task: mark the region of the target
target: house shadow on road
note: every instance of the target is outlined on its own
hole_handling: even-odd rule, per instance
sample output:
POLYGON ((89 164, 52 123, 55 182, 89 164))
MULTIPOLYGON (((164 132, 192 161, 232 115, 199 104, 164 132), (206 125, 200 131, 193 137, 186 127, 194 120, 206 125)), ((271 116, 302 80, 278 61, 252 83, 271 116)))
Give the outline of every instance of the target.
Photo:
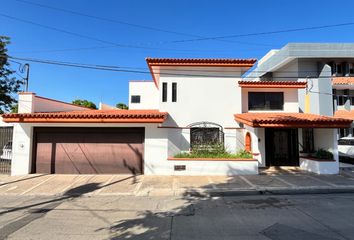
MULTIPOLYGON (((174 198, 182 201, 178 206, 164 209, 157 207, 156 210, 140 211, 136 217, 118 220, 108 228, 102 229, 97 229, 96 232, 109 230, 111 234, 110 239, 130 239, 134 240, 149 239, 275 239, 300 239, 304 240, 329 239, 344 239, 341 235, 327 227, 311 216, 311 217, 298 208, 297 202, 294 202, 286 196, 272 196, 268 195, 228 197, 218 196, 211 197, 199 191, 189 188, 180 196, 174 198)), ((234 184, 241 179, 237 176, 231 176, 223 183, 203 185, 202 189, 208 190, 219 187, 223 187, 226 184, 234 184)), ((152 202, 154 197, 148 197, 152 202)))

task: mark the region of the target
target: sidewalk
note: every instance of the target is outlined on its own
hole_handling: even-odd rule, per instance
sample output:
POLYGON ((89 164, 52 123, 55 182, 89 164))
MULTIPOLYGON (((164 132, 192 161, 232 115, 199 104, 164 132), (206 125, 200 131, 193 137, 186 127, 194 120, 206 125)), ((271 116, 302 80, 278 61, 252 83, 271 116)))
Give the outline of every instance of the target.
POLYGON ((115 195, 154 196, 212 195, 210 196, 225 195, 240 195, 273 194, 336 193, 354 193, 354 168, 343 168, 340 175, 318 175, 296 170, 265 170, 259 175, 237 176, 228 177, 224 176, 151 176, 143 175, 139 176, 125 175, 48 175, 34 174, 22 176, 9 177, 11 176, 0 175, 0 195, 39 195, 46 196, 95 195, 115 195))

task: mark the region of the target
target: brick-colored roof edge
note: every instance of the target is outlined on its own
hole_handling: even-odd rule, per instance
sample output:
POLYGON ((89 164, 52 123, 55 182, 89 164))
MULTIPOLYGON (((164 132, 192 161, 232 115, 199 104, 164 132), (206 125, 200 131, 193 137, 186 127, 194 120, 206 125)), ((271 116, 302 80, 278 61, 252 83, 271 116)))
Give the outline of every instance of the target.
POLYGON ((240 87, 249 88, 306 88, 307 84, 307 82, 287 81, 246 81, 240 80, 242 81, 238 81, 238 83, 240 87))
POLYGON ((337 110, 334 115, 335 117, 349 119, 349 120, 353 120, 354 122, 354 110, 349 111, 345 110, 337 110))
POLYGON ((81 111, 61 112, 51 112, 29 113, 6 114, 2 115, 3 121, 8 122, 57 122, 87 122, 133 122, 164 122, 168 114, 169 113, 164 112, 160 112, 157 110, 86 110, 81 111))
POLYGON ((145 59, 149 66, 150 65, 163 65, 167 64, 178 65, 187 65, 191 64, 196 65, 228 65, 226 64, 235 65, 252 65, 258 60, 256 59, 225 59, 219 58, 213 59, 215 58, 151 58, 149 57, 145 59))
POLYGON ((333 77, 332 80, 332 85, 354 85, 354 77, 333 77))
POLYGON ((264 113, 251 113, 235 114, 234 116, 236 121, 240 122, 252 127, 295 127, 300 128, 304 127, 319 128, 336 128, 349 127, 352 122, 352 120, 342 118, 325 116, 313 114, 305 113, 275 113, 268 112, 264 113))

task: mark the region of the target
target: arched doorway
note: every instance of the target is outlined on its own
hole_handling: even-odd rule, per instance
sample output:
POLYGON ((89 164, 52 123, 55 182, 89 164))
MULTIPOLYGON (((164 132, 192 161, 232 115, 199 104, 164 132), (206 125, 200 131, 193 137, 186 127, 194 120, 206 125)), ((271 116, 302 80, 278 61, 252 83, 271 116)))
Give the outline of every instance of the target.
POLYGON ((249 132, 247 132, 245 136, 245 150, 249 152, 253 151, 252 150, 252 145, 251 147, 252 141, 251 143, 252 139, 251 141, 251 136, 249 132))

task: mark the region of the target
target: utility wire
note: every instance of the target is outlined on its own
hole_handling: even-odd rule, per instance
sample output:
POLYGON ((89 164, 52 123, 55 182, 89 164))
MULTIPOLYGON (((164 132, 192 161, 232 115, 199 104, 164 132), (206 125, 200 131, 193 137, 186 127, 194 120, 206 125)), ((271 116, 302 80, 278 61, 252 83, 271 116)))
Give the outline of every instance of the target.
MULTIPOLYGON (((32 61, 41 61, 48 62, 65 64, 74 65, 79 65, 91 67, 105 68, 114 69, 126 69, 141 70, 145 70, 150 71, 149 68, 143 67, 121 66, 113 65, 109 65, 89 64, 85 63, 71 62, 52 60, 43 59, 31 58, 25 58, 21 57, 9 56, 5 56, 12 59, 11 61, 16 62, 13 60, 32 61)), ((239 73, 244 71, 238 70, 226 70, 228 71, 220 70, 212 70, 204 69, 203 72, 214 73, 239 73)), ((200 70, 190 69, 176 69, 165 67, 164 71, 183 72, 200 72, 200 70)), ((318 74, 318 71, 281 71, 284 73, 298 73, 315 74, 313 75, 318 74)), ((278 77, 281 78, 293 77, 300 78, 305 78, 309 76, 286 76, 284 77, 278 77)), ((267 73, 270 71, 260 71, 255 70, 250 72, 254 73, 267 73)), ((254 78, 258 78, 256 77, 251 77, 254 78)))
POLYGON ((213 40, 220 39, 236 38, 243 37, 255 36, 266 35, 270 35, 282 33, 298 32, 300 31, 317 30, 322 29, 339 27, 350 26, 354 25, 354 22, 346 22, 348 23, 343 23, 327 25, 314 26, 310 27, 296 28, 280 30, 270 31, 260 32, 241 34, 228 35, 211 37, 200 38, 190 39, 180 40, 170 41, 170 43, 190 42, 199 41, 213 40))
POLYGON ((117 47, 126 48, 140 49, 159 50, 170 51, 191 52, 195 52, 195 50, 182 50, 174 49, 162 48, 150 47, 141 45, 137 45, 123 44, 113 42, 86 35, 81 34, 50 26, 38 23, 20 18, 12 16, 2 13, 0 13, 0 16, 16 21, 24 23, 29 24, 43 28, 58 32, 73 36, 80 38, 87 39, 98 42, 106 44, 117 47))
MULTIPOLYGON (((62 66, 78 68, 98 70, 117 72, 135 73, 144 74, 151 74, 151 72, 147 70, 148 71, 140 70, 132 70, 124 68, 117 66, 95 65, 85 64, 66 62, 39 59, 27 58, 21 58, 8 56, 9 59, 13 59, 21 61, 25 61, 38 63, 45 64, 62 66)), ((170 73, 168 70, 163 72, 162 74, 172 76, 185 76, 208 77, 224 77, 235 78, 235 76, 216 75, 200 74, 178 73, 174 70, 170 70, 170 73)), ((306 79, 313 78, 319 79, 322 78, 330 78, 333 76, 309 76, 305 77, 301 76, 284 76, 282 77, 271 77, 274 79, 280 78, 281 79, 287 78, 290 79, 308 78, 306 79)), ((246 76, 241 79, 245 79, 249 78, 251 79, 255 79, 255 77, 250 77, 246 76)), ((161 74, 161 73, 157 73, 157 74, 161 74)), ((213 72, 216 73, 218 72, 213 72)), ((226 72, 221 72, 224 73, 226 72)))
MULTIPOLYGON (((178 35, 191 37, 198 38, 203 38, 203 36, 192 34, 174 31, 158 28, 144 25, 131 23, 108 18, 95 15, 88 14, 63 8, 55 7, 30 1, 24 0, 15 0, 15 1, 35 6, 49 9, 62 12, 68 13, 79 16, 98 20, 107 22, 116 23, 129 26, 132 27, 149 30, 153 31, 160 32, 168 33, 178 35)), ((263 44, 247 42, 234 41, 226 40, 217 40, 220 41, 234 43, 249 45, 268 46, 273 46, 275 45, 267 44, 263 44)))

